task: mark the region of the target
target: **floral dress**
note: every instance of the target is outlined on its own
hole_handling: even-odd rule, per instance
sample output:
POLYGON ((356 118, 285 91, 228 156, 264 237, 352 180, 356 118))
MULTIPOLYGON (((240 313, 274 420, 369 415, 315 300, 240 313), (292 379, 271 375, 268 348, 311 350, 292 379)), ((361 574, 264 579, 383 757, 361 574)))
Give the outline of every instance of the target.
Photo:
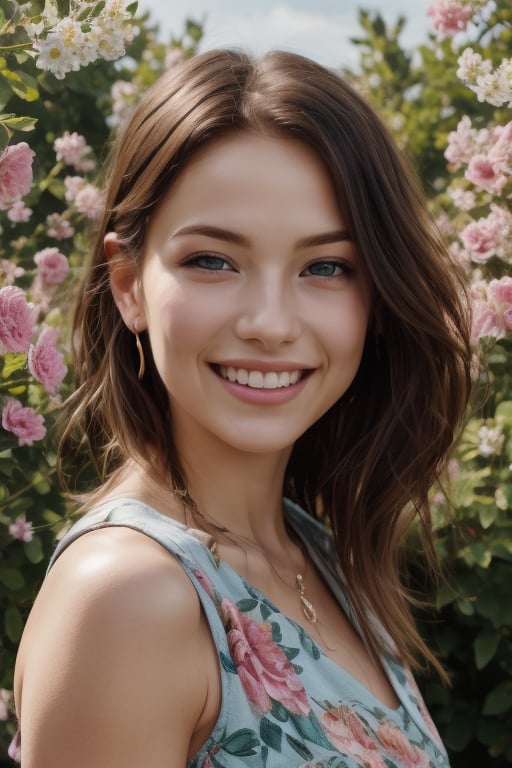
MULTIPOLYGON (((258 590, 212 553, 197 532, 135 500, 121 499, 98 507, 75 524, 59 543, 51 563, 73 541, 87 531, 107 526, 122 526, 137 530, 156 540, 178 559, 197 592, 218 651, 222 688, 222 702, 217 721, 208 739, 188 764, 188 768, 391 768, 449 768, 447 755, 410 672, 391 653, 383 655, 382 663, 400 702, 397 709, 386 707, 360 683, 328 657, 301 626, 284 615, 258 590)), ((308 552, 349 618, 353 618, 342 589, 343 578, 337 565, 330 538, 322 526, 293 503, 285 500, 286 520, 303 542, 308 552)))

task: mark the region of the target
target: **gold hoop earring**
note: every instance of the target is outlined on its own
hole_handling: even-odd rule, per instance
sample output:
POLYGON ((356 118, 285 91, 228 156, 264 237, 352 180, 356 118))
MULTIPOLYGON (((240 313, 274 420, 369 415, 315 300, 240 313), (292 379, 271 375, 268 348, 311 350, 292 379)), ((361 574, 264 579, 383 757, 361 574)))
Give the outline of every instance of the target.
POLYGON ((139 369, 137 375, 139 382, 143 378, 145 371, 145 361, 143 348, 139 336, 137 332, 135 334, 136 345, 139 357, 139 369))

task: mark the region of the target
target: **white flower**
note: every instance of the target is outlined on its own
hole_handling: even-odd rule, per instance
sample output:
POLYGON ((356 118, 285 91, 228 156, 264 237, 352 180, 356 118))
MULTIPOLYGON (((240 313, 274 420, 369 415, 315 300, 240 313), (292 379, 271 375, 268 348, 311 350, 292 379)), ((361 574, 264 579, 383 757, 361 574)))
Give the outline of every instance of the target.
POLYGON ((472 48, 466 48, 458 59, 459 68, 456 73, 458 78, 465 81, 476 81, 477 77, 482 77, 491 73, 493 68, 490 60, 486 59, 484 60, 480 54, 474 52, 472 48))
POLYGON ((41 69, 53 73, 57 79, 64 79, 65 74, 71 71, 76 71, 81 67, 75 51, 71 48, 66 46, 62 39, 56 34, 50 31, 46 40, 37 42, 36 47, 39 48, 39 55, 36 62, 36 66, 41 69))
POLYGON ((491 428, 485 425, 483 425, 478 432, 478 437, 479 441, 478 450, 481 456, 485 457, 489 457, 493 455, 497 455, 501 452, 504 442, 504 436, 500 427, 491 428))

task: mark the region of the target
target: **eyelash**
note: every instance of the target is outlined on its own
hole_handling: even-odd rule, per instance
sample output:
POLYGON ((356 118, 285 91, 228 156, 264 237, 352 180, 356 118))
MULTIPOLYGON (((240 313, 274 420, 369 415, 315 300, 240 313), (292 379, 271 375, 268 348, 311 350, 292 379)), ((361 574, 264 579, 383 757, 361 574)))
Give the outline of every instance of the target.
MULTIPOLYGON (((354 268, 352 264, 346 261, 337 260, 319 259, 308 265, 301 273, 302 276, 309 271, 310 276, 317 279, 332 279, 351 276, 354 272, 354 268), (336 274, 315 274, 311 272, 311 269, 320 265, 324 266, 328 265, 335 270, 341 270, 336 274)), ((185 262, 184 266, 196 267, 205 272, 221 272, 233 269, 230 263, 225 257, 215 253, 205 252, 196 254, 185 262), (200 263, 205 260, 216 261, 220 268, 211 268, 200 263)))

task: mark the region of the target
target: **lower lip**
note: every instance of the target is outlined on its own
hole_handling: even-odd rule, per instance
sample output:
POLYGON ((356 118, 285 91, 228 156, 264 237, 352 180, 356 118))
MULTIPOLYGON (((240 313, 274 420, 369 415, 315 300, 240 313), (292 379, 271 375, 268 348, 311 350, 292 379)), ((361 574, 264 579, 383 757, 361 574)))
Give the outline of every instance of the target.
POLYGON ((232 382, 222 377, 219 373, 215 372, 217 377, 228 392, 244 402, 259 405, 277 405, 289 402, 301 392, 304 387, 309 376, 304 374, 298 382, 289 386, 274 389, 254 388, 247 385, 242 385, 236 382, 232 382))

